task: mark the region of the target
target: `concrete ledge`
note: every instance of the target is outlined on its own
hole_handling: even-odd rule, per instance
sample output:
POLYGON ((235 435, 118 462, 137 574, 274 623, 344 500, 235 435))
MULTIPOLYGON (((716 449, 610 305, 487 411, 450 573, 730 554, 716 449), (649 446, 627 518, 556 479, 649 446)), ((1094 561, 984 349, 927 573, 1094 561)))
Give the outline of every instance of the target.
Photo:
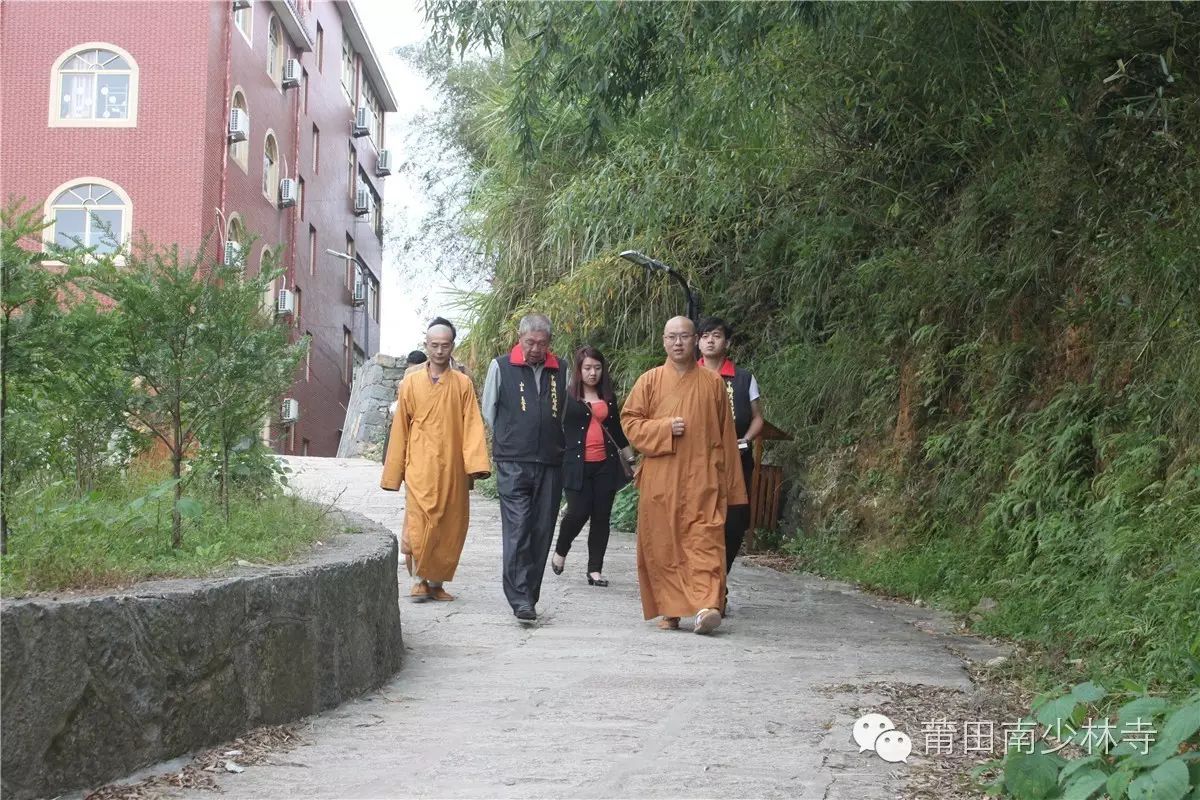
POLYGON ((0 602, 0 684, 0 766, 3 797, 18 800, 101 784, 145 766, 235 737, 253 726, 286 722, 320 711, 383 684, 400 668, 402 656, 397 574, 398 545, 393 534, 364 518, 347 514, 346 521, 361 533, 337 535, 299 563, 276 567, 246 568, 223 578, 150 582, 108 594, 62 599, 35 598, 0 602))

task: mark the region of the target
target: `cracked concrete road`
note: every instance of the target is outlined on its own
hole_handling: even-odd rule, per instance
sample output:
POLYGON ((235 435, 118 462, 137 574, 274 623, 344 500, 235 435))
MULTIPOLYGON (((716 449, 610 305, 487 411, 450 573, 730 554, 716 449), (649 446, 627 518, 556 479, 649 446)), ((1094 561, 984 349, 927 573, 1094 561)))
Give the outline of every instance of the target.
MULTIPOLYGON (((459 597, 454 603, 408 604, 406 574, 401 589, 406 666, 382 689, 306 721, 300 732, 308 744, 218 781, 225 795, 236 798, 533 797, 616 798, 774 797, 873 800, 896 797, 912 764, 888 764, 849 741, 853 708, 873 704, 871 696, 843 688, 887 681, 971 690, 961 657, 951 652, 963 639, 928 632, 928 612, 886 603, 837 583, 740 564, 731 573, 731 615, 713 637, 661 631, 640 618, 633 537, 614 532, 604 571, 613 584, 607 589, 589 587, 585 581, 586 543, 581 535, 562 575, 546 574, 538 626, 525 629, 515 621, 502 595, 500 521, 496 502, 473 494, 470 530, 460 569, 449 589, 459 597)), ((379 465, 361 460, 295 458, 293 485, 314 499, 340 497, 337 504, 400 531, 404 494, 378 490, 379 465)), ((182 796, 211 800, 212 793, 193 792, 182 796)))

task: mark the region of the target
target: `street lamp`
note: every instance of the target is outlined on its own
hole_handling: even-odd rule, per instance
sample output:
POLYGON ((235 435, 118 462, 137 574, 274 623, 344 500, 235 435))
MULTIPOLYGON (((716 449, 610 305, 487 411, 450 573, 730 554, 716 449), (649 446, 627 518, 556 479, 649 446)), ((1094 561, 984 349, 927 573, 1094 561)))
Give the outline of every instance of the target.
POLYGON ((665 263, 649 257, 640 252, 630 250, 620 253, 621 258, 643 267, 648 274, 657 271, 662 271, 675 278, 683 290, 687 301, 688 317, 698 324, 701 309, 700 296, 690 286, 687 281, 681 274, 665 263))

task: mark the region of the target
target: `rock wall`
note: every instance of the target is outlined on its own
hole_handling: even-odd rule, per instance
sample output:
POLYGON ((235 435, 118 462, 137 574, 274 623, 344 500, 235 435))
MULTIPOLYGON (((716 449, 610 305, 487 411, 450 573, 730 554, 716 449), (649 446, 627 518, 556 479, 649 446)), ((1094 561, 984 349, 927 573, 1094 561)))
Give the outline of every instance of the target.
POLYGON ((406 359, 378 354, 355 370, 352 383, 351 395, 337 453, 338 458, 364 457, 378 461, 382 460, 383 446, 390 420, 389 407, 396 398, 397 386, 403 376, 406 366, 406 359))
POLYGON ((224 579, 155 581, 110 594, 62 599, 35 598, 0 602, 0 703, 0 795, 19 800, 99 785, 148 765, 227 740, 253 727, 293 720, 322 710, 383 684, 400 668, 402 656, 395 536, 364 518, 348 515, 358 533, 335 536, 304 561, 289 566, 243 569, 224 579))

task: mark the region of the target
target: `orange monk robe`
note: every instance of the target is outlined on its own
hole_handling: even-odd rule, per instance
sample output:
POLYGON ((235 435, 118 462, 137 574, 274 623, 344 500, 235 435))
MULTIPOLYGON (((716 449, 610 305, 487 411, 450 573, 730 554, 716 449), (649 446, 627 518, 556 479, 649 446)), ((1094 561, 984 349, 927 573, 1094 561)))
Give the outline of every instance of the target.
POLYGON ((469 475, 490 473, 483 424, 471 378, 453 369, 446 370, 436 384, 424 367, 401 381, 380 487, 397 491, 403 482, 407 488, 404 533, 412 549, 415 574, 428 581, 442 582, 452 580, 459 561, 469 522, 469 475))
POLYGON ((638 571, 644 618, 690 616, 703 608, 721 608, 725 581, 724 525, 728 506, 748 503, 725 382, 716 372, 696 367, 681 375, 670 362, 641 375, 621 412, 623 429, 632 445, 644 456, 636 481, 639 492, 637 532, 638 571), (672 436, 671 419, 678 417, 686 422, 683 436, 672 436))

